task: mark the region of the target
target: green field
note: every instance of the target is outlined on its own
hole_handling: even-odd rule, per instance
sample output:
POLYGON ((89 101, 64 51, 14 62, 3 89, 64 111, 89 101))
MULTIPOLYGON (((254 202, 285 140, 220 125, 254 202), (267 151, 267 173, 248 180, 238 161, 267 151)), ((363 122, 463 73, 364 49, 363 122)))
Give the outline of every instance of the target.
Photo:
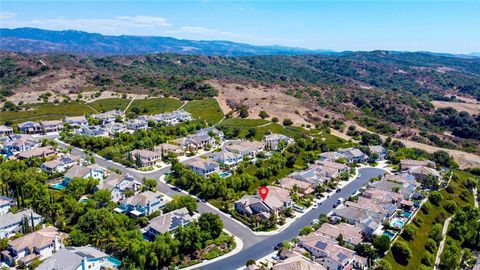
POLYGON ((193 118, 201 119, 206 121, 211 124, 215 124, 222 120, 224 115, 216 99, 210 97, 209 99, 190 101, 183 107, 184 110, 191 113, 193 118))
POLYGON ((105 99, 97 100, 87 104, 99 112, 105 111, 116 110, 125 110, 129 103, 130 103, 131 99, 111 98, 107 98, 109 99, 105 99))
MULTIPOLYGON (((392 265, 393 269, 399 269, 418 270, 421 263, 421 260, 425 252, 425 245, 430 233, 432 226, 436 224, 435 219, 441 214, 442 206, 439 207, 427 202, 430 206, 430 210, 428 214, 425 214, 420 210, 414 219, 422 218, 423 220, 420 227, 414 224, 416 231, 413 240, 409 241, 400 236, 400 239, 408 244, 412 252, 412 257, 409 261, 408 265, 404 266, 396 262, 391 252, 383 258, 386 260, 392 265)), ((461 184, 463 180, 471 174, 460 171, 454 171, 459 177, 459 181, 451 181, 450 183, 455 189, 455 193, 451 194, 442 189, 441 193, 443 197, 443 202, 449 199, 453 200, 461 207, 468 204, 473 204, 473 194, 467 203, 458 196, 464 188, 461 184)))
POLYGON ((256 127, 270 123, 269 121, 261 119, 252 119, 234 118, 229 118, 222 121, 221 125, 229 127, 256 127))
POLYGON ((134 100, 128 109, 128 112, 131 112, 133 108, 137 107, 141 109, 139 115, 146 114, 150 115, 163 113, 167 112, 171 112, 177 110, 183 103, 179 100, 171 98, 154 98, 150 99, 140 99, 134 100))
POLYGON ((7 121, 11 121, 14 123, 18 123, 26 121, 33 121, 62 119, 66 116, 71 116, 82 115, 88 113, 96 113, 91 108, 84 104, 76 102, 71 102, 67 103, 61 103, 57 104, 51 103, 44 103, 28 105, 20 106, 23 108, 31 108, 30 110, 14 112, 15 111, 0 112, 0 122, 4 123, 7 121))

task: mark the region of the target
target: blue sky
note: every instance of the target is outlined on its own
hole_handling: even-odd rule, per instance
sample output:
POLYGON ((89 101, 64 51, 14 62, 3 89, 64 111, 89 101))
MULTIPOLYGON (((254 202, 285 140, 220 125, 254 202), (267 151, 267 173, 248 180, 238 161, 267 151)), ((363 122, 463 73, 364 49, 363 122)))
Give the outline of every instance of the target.
POLYGON ((38 1, 0 0, 0 26, 9 28, 22 27, 35 27, 56 30, 73 29, 112 35, 152 35, 201 40, 227 40, 262 45, 280 45, 301 47, 313 49, 352 50, 377 50, 425 51, 459 53, 480 52, 480 1, 459 2, 411 1, 268 1, 217 1, 213 0, 195 1, 115 1, 101 2, 88 0, 82 1, 38 1))

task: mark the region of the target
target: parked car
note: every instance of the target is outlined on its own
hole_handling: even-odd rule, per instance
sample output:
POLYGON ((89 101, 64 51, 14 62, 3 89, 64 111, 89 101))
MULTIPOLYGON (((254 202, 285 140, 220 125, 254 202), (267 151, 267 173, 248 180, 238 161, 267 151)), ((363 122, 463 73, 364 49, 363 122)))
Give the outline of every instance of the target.
POLYGON ((274 250, 278 250, 282 248, 283 246, 283 242, 278 243, 276 246, 275 244, 274 250))
POLYGON ((311 225, 314 225, 318 223, 320 221, 318 219, 314 219, 313 221, 312 219, 311 225))
POLYGON ((342 192, 340 191, 343 189, 339 188, 336 190, 336 193, 342 192))

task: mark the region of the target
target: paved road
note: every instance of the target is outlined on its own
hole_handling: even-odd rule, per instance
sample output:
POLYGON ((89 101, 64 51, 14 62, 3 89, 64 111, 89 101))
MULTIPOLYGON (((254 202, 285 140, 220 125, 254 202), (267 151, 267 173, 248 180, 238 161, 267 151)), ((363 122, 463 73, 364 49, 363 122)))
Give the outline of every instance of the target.
MULTIPOLYGON (((248 228, 240 224, 217 209, 205 203, 198 202, 198 210, 200 213, 209 212, 219 214, 224 223, 224 227, 243 241, 243 247, 242 251, 234 255, 208 265, 202 267, 202 269, 236 269, 245 265, 245 262, 250 259, 258 259, 263 257, 274 251, 274 247, 277 243, 292 239, 297 236, 300 229, 308 225, 321 214, 327 214, 332 210, 334 205, 340 197, 347 198, 352 195, 362 187, 367 184, 372 177, 376 177, 385 174, 384 170, 376 168, 363 168, 359 170, 359 176, 354 180, 342 188, 340 192, 334 194, 323 202, 319 207, 308 212, 294 222, 287 228, 277 234, 269 236, 262 236, 256 235, 248 228)), ((141 173, 98 156, 94 156, 98 165, 107 168, 113 168, 129 174, 139 179, 143 177, 152 178, 159 180, 159 177, 170 171, 170 166, 153 172, 141 173)), ((169 185, 157 180, 159 191, 170 196, 185 194, 171 189, 169 185)), ((85 155, 84 151, 78 148, 73 148, 72 154, 84 157, 85 155)), ((67 145, 60 142, 61 146, 66 147, 67 145)))
POLYGON ((307 213, 293 223, 286 229, 278 234, 260 238, 262 239, 252 239, 253 244, 244 247, 242 251, 225 259, 202 267, 203 270, 216 269, 236 269, 244 266, 247 260, 252 259, 259 259, 273 252, 276 244, 285 240, 289 240, 297 236, 300 229, 310 224, 312 220, 318 218, 320 214, 326 214, 330 212, 339 197, 347 198, 354 193, 364 185, 368 183, 371 178, 384 174, 383 170, 375 168, 364 168, 359 170, 361 174, 359 177, 344 187, 341 192, 335 194, 323 202, 321 206, 307 213))

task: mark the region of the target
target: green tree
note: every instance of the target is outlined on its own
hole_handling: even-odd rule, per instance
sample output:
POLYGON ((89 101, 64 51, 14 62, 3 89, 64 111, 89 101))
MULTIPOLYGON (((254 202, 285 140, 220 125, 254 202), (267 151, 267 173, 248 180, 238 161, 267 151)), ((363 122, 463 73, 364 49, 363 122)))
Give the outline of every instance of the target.
POLYGON ((373 245, 379 252, 383 254, 384 253, 390 248, 390 238, 387 236, 384 235, 380 236, 374 236, 373 241, 373 245))
POLYGON ((429 201, 433 204, 437 206, 440 206, 440 203, 443 199, 443 197, 440 192, 436 191, 432 191, 429 196, 429 201))
POLYGON ((402 241, 398 240, 393 245, 391 250, 394 257, 397 262, 403 265, 407 265, 412 255, 412 253, 407 243, 406 243, 402 241))
POLYGON ((269 116, 267 112, 262 110, 262 111, 259 112, 259 116, 261 119, 265 119, 269 117, 269 116))

